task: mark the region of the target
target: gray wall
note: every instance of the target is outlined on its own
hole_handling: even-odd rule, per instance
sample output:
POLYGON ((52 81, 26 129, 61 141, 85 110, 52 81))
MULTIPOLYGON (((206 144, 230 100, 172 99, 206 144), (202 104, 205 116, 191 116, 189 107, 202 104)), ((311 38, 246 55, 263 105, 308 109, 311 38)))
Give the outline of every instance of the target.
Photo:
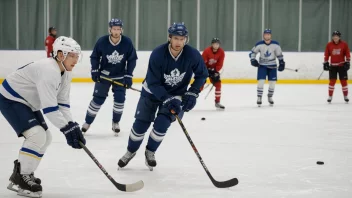
POLYGON ((263 29, 270 28, 273 32, 273 38, 280 43, 284 51, 323 51, 327 42, 330 40, 332 31, 339 29, 342 33, 342 39, 347 41, 352 47, 352 0, 0 0, 0 49, 44 50, 44 41, 47 34, 48 27, 55 26, 58 30, 58 35, 72 36, 79 42, 84 50, 91 50, 98 38, 108 32, 108 22, 110 18, 121 18, 124 22, 124 34, 130 37, 138 50, 151 50, 167 40, 167 28, 173 21, 184 22, 189 30, 190 44, 198 49, 202 50, 209 45, 212 38, 217 37, 221 38, 223 48, 228 51, 249 51, 256 42, 261 39, 263 29))

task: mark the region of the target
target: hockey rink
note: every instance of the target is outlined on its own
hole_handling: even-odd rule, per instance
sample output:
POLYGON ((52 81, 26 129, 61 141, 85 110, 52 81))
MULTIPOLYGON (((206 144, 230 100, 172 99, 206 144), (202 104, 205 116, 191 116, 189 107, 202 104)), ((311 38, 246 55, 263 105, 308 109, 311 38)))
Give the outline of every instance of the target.
MULTIPOLYGON (((53 141, 35 174, 42 180, 44 198, 116 198, 120 197, 133 198, 141 197, 146 198, 199 198, 319 198, 352 198, 352 104, 344 103, 340 84, 336 86, 332 104, 326 104, 328 85, 277 85, 274 96, 275 106, 269 107, 266 96, 268 84, 265 88, 262 107, 258 108, 256 104, 256 84, 235 84, 233 85, 223 85, 221 103, 226 106, 226 111, 216 111, 214 105, 214 92, 204 101, 207 89, 200 96, 194 110, 184 115, 183 122, 210 172, 216 180, 227 180, 236 176, 240 182, 237 186, 227 189, 215 188, 206 174, 177 122, 173 123, 156 154, 157 166, 152 172, 144 165, 144 152, 149 132, 135 158, 122 170, 117 170, 117 160, 125 154, 139 93, 128 90, 124 114, 120 123, 121 131, 118 137, 114 136, 111 129, 113 99, 111 93, 86 136, 87 146, 114 179, 120 183, 131 183, 142 179, 146 185, 142 190, 132 193, 119 192, 83 150, 75 150, 67 145, 64 135, 50 123, 48 123, 53 135, 53 141), (316 165, 317 161, 323 161, 325 165, 316 165), (203 116, 206 120, 202 121, 203 116)), ((0 159, 1 163, 0 174, 0 197, 18 197, 15 193, 6 189, 13 166, 13 162, 17 157, 23 139, 19 139, 4 118, 0 115, 1 132, 0 145, 0 159)), ((93 83, 73 83, 71 91, 71 107, 73 116, 79 124, 83 124, 87 108, 92 97, 93 83)), ((135 84, 135 88, 140 88, 141 84, 135 84)))

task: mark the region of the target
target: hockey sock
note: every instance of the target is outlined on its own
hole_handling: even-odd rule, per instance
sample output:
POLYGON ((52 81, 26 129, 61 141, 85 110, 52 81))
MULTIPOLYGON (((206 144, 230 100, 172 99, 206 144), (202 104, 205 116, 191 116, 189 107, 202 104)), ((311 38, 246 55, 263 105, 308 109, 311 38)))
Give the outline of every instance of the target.
POLYGON ((132 153, 136 152, 139 148, 142 142, 143 142, 144 136, 149 127, 151 123, 152 122, 141 121, 143 120, 136 119, 131 130, 129 138, 128 147, 128 151, 130 151, 132 153))
POLYGON ((340 82, 342 86, 343 95, 346 96, 348 96, 348 84, 347 80, 340 80, 340 82))
POLYGON ((91 124, 94 120, 97 114, 100 109, 102 104, 104 103, 106 98, 98 97, 94 96, 88 108, 85 120, 87 124, 91 124))
POLYGON ((336 83, 336 79, 330 79, 328 92, 329 96, 333 96, 335 83, 336 83))
POLYGON ((124 107, 124 103, 119 103, 115 101, 114 103, 113 110, 113 121, 114 123, 118 123, 121 119, 124 107))
POLYGON ((220 102, 221 96, 221 82, 216 82, 214 86, 215 86, 215 102, 218 103, 220 102))
POLYGON ((52 140, 52 136, 50 131, 48 130, 45 131, 46 135, 46 140, 45 144, 41 147, 39 154, 45 155, 44 154, 46 151, 49 145, 51 144, 52 140))
POLYGON ((263 93, 264 86, 265 80, 263 79, 259 80, 258 79, 257 90, 257 95, 258 97, 262 97, 263 93))
POLYGON ((163 140, 167 130, 171 124, 171 122, 170 117, 163 114, 159 114, 155 120, 154 123, 152 131, 150 133, 147 146, 146 148, 151 151, 154 152, 157 150, 163 140))
POLYGON ((21 174, 30 174, 34 172, 37 168, 44 154, 40 154, 41 150, 45 144, 46 142, 46 133, 42 127, 40 126, 36 126, 22 133, 25 138, 23 145, 19 153, 18 161, 21 163, 21 174))
POLYGON ((268 97, 272 97, 274 93, 276 81, 269 81, 269 84, 268 97))

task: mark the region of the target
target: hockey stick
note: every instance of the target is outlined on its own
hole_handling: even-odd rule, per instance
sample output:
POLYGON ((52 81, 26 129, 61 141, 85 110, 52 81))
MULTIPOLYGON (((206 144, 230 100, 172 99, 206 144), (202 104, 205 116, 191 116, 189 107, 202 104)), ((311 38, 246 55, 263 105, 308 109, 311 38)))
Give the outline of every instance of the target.
MULTIPOLYGON (((204 99, 208 99, 207 98, 214 87, 214 85, 215 84, 211 83, 212 85, 209 91, 206 95, 204 99)), ((223 68, 220 73, 221 76, 224 70, 224 68, 223 68)), ((206 84, 208 85, 206 86, 205 87, 203 90, 206 88, 210 86, 210 84, 206 84)))
MULTIPOLYGON (((100 76, 100 78, 108 81, 120 86, 124 87, 124 84, 123 84, 119 82, 115 81, 112 79, 102 76, 100 76)), ((135 91, 140 92, 141 92, 141 90, 131 87, 126 89, 130 89, 135 91)))
POLYGON ((325 70, 323 70, 319 76, 317 80, 321 80, 320 79, 323 74, 325 70))
POLYGON ((181 127, 189 142, 198 158, 203 167, 211 181, 212 181, 213 185, 219 188, 228 188, 234 186, 238 184, 238 180, 239 179, 235 178, 225 181, 216 181, 212 176, 205 164, 203 160, 193 142, 184 125, 182 121, 176 113, 172 110, 172 113, 176 118, 181 127))
POLYGON ((286 70, 291 71, 298 72, 298 69, 286 68, 285 67, 286 70))
POLYGON ((118 190, 126 192, 132 192, 137 191, 143 188, 144 186, 144 182, 141 180, 137 182, 130 184, 121 184, 116 182, 108 173, 104 168, 98 161, 95 157, 82 142, 79 142, 80 145, 90 157, 96 164, 100 169, 113 184, 118 190))

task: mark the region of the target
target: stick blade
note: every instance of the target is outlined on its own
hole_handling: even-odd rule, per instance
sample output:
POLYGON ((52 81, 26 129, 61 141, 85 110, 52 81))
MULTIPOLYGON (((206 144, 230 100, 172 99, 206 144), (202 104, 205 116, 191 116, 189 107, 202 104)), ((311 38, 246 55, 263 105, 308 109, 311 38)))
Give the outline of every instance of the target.
POLYGON ((213 180, 214 187, 215 185, 218 188, 229 188, 234 186, 238 184, 239 182, 237 178, 235 178, 225 181, 219 181, 213 180))
POLYGON ((114 182, 114 184, 118 190, 126 192, 134 192, 140 190, 144 187, 144 183, 141 179, 140 181, 130 184, 120 184, 116 182, 114 182))

